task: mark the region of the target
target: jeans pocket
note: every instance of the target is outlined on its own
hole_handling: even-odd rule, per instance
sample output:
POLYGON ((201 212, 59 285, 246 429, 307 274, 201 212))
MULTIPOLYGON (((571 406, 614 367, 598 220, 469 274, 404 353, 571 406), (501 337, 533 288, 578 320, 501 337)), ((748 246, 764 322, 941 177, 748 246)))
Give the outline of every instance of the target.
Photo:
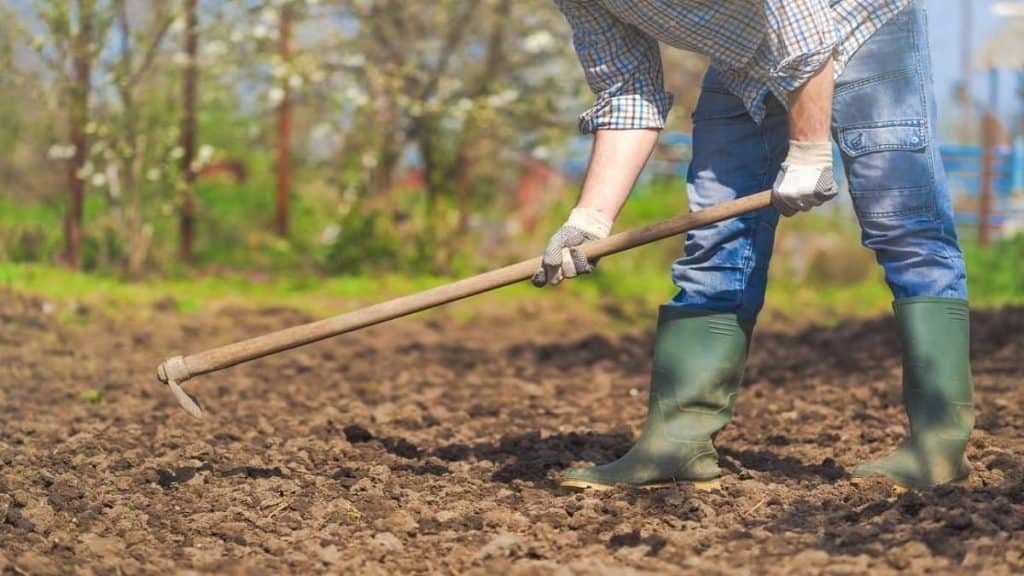
POLYGON ((856 212, 861 219, 881 219, 914 215, 933 215, 936 208, 936 202, 933 178, 932 156, 929 152, 929 132, 926 118, 909 118, 900 120, 880 121, 845 126, 838 131, 838 144, 843 153, 852 198, 856 212))
POLYGON ((839 129, 839 145, 844 154, 850 158, 855 158, 871 153, 885 151, 921 151, 928 147, 929 135, 927 120, 922 118, 870 122, 845 126, 839 129))
POLYGON ((851 191, 851 195, 857 215, 862 219, 876 220, 885 218, 904 217, 915 215, 930 215, 934 213, 935 207, 935 194, 929 185, 916 188, 887 190, 858 191, 851 191))

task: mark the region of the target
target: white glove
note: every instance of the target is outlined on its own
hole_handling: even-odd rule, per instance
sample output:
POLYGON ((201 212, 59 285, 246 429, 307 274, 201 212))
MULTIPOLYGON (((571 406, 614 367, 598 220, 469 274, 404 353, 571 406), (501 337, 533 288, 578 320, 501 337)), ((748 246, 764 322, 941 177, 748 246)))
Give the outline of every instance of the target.
POLYGON ((605 215, 595 210, 577 207, 573 210, 565 224, 551 237, 544 252, 542 265, 531 279, 534 286, 556 285, 564 279, 591 272, 597 261, 588 261, 582 253, 575 248, 585 242, 604 238, 608 236, 613 224, 612 220, 605 215))
POLYGON ((837 193, 832 169, 832 142, 803 142, 791 140, 788 155, 781 167, 773 186, 772 203, 783 216, 789 217, 800 211, 806 211, 818 206, 835 197, 837 193))

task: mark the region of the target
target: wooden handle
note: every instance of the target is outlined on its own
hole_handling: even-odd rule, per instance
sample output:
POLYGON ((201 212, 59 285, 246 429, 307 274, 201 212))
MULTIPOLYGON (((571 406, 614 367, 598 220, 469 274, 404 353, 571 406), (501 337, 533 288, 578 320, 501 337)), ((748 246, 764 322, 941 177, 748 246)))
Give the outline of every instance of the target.
MULTIPOLYGON (((192 377, 224 369, 238 364, 401 317, 531 278, 541 264, 541 258, 537 257, 428 290, 376 304, 362 309, 314 322, 289 328, 182 357, 169 358, 158 368, 158 377, 162 382, 175 381, 180 383, 192 377)), ((588 258, 603 257, 770 206, 770 190, 640 228, 631 230, 582 245, 581 249, 588 258)))

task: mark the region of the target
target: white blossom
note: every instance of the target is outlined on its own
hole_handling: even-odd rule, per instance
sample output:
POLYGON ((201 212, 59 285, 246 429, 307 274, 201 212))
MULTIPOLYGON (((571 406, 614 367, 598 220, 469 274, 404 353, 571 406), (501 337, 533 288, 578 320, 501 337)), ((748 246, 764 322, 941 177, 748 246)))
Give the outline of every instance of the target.
POLYGON ((283 101, 285 96, 285 92, 283 88, 276 86, 271 88, 268 92, 266 97, 268 102, 272 105, 278 105, 283 101))
POLYGON ((228 52, 228 48, 225 42, 218 40, 212 40, 202 46, 204 54, 212 58, 217 58, 223 56, 228 52))
POLYGON ((546 30, 539 30, 527 36, 523 39, 523 50, 530 54, 535 54, 549 50, 555 45, 555 40, 552 34, 546 30))
POLYGON ((186 25, 185 18, 182 16, 177 16, 172 22, 169 28, 169 32, 176 35, 184 33, 186 25))
POLYGON ((494 108, 502 108, 515 101, 519 96, 519 92, 513 89, 508 89, 499 93, 488 96, 487 101, 488 105, 494 108))
POLYGON ((57 143, 50 146, 47 154, 49 158, 56 160, 65 160, 73 158, 77 148, 72 144, 61 144, 57 143))
POLYGON ((324 228, 320 235, 320 240, 322 244, 329 245, 335 241, 341 232, 341 227, 336 224, 330 224, 324 228))
POLYGON ((86 161, 76 173, 76 177, 81 180, 85 180, 91 177, 94 172, 94 167, 91 161, 86 161))
POLYGON ((147 169, 145 177, 148 181, 153 182, 159 181, 162 175, 162 171, 158 168, 153 168, 147 169))
POLYGON ((366 65, 366 57, 362 54, 347 54, 342 56, 340 60, 341 65, 354 68, 360 68, 366 65))
POLYGON ((205 164, 209 162, 213 157, 215 153, 215 149, 211 146, 205 144, 200 146, 197 155, 196 161, 200 164, 205 164))
POLYGON ((280 17, 278 10, 269 7, 263 9, 260 14, 260 21, 270 27, 276 26, 279 23, 280 17))
MULTIPOLYGON (((121 187, 118 170, 114 164, 108 164, 106 168, 106 179, 109 193, 112 198, 119 198, 121 195, 121 187)), ((94 186, 101 186, 102 184, 97 185, 94 181, 94 186)))
POLYGON ((342 94, 345 100, 349 102, 355 107, 361 107, 369 102, 369 98, 364 89, 354 85, 350 85, 345 88, 342 94))

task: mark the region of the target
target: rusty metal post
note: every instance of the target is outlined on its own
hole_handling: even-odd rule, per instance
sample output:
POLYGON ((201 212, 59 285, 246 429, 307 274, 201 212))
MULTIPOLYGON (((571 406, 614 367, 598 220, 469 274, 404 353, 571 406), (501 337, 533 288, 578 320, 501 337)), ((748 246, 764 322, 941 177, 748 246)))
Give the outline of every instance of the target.
POLYGON ((981 189, 979 202, 978 225, 978 242, 983 247, 988 246, 992 240, 991 221, 993 198, 993 194, 995 154, 995 150, 998 128, 998 123, 994 115, 990 110, 983 115, 982 134, 982 160, 981 189))
POLYGON ((961 14, 962 18, 961 31, 961 79, 962 85, 960 93, 962 109, 961 142, 966 145, 971 143, 973 132, 975 128, 971 83, 972 72, 971 67, 971 57, 973 46, 973 0, 962 0, 961 14))

